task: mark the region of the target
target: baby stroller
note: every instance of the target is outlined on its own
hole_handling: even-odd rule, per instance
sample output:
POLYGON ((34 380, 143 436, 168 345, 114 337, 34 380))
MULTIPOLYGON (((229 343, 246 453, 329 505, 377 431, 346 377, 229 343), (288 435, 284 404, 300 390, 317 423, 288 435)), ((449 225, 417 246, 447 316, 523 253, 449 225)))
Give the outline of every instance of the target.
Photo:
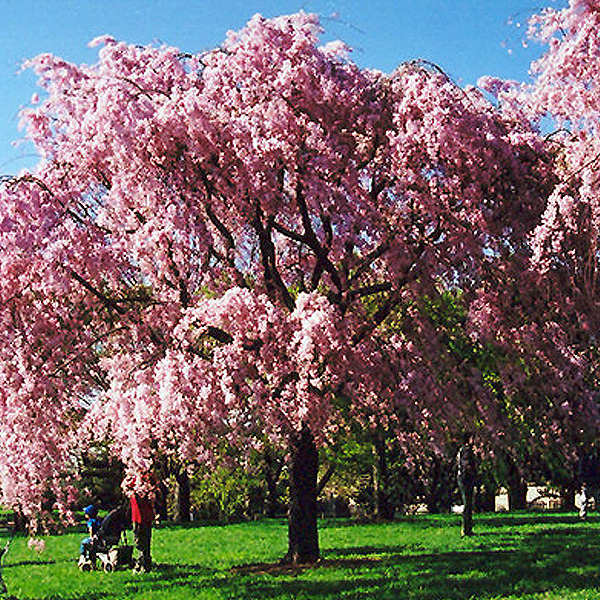
POLYGON ((112 510, 104 518, 94 541, 91 556, 80 560, 79 566, 82 571, 89 571, 95 568, 95 561, 97 558, 105 572, 111 572, 121 567, 132 567, 133 547, 127 543, 126 530, 129 524, 126 511, 121 507, 112 510))

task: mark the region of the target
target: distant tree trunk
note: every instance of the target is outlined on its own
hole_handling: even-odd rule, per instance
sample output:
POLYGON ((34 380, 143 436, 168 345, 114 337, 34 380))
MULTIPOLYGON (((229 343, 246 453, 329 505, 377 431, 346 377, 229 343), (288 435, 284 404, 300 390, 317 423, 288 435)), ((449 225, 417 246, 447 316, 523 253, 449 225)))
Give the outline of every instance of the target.
POLYGON ((508 457, 507 461, 508 473, 507 477, 508 501, 508 505, 509 511, 518 510, 525 510, 527 507, 527 503, 526 499, 527 495, 527 485, 520 473, 518 468, 512 458, 508 457))
POLYGON ((478 489, 476 494, 476 498, 475 505, 477 512, 495 512, 495 504, 496 488, 486 485, 481 485, 478 489))
POLYGON ((274 453, 270 448, 266 448, 264 456, 264 473, 266 485, 266 515, 271 518, 277 515, 279 505, 277 489, 278 483, 283 467, 283 461, 278 457, 274 453))
POLYGON ((475 484, 478 476, 475 458, 469 435, 465 435, 457 456, 457 481, 463 505, 463 509, 461 521, 461 536, 471 536, 473 533, 473 523, 474 501, 475 484))
POLYGON ((374 476, 373 481, 374 487, 375 509, 376 517, 386 520, 391 520, 394 516, 394 507, 389 498, 389 485, 388 466, 386 446, 384 435, 380 432, 377 432, 374 440, 374 447, 376 458, 376 462, 374 466, 374 476))
POLYGON ((185 523, 191 521, 190 481, 186 468, 181 467, 176 474, 175 495, 175 508, 176 512, 175 516, 175 520, 180 523, 185 523))
POLYGON ((319 558, 319 549, 317 519, 317 494, 318 454, 313 436, 307 425, 303 424, 301 430, 292 434, 290 441, 290 499, 288 519, 288 551, 284 560, 295 564, 299 563, 316 562, 319 558))
POLYGON ((509 511, 520 510, 525 510, 527 507, 526 495, 527 491, 527 485, 521 480, 510 480, 508 487, 508 503, 509 511))
POLYGON ((431 462, 431 464, 427 472, 428 483, 425 492, 425 503, 429 512, 433 514, 444 513, 450 512, 453 500, 453 493, 455 486, 456 478, 452 463, 445 460, 438 456, 433 456, 431 462))
POLYGON ((577 490, 577 486, 575 482, 571 482, 562 486, 559 491, 561 504, 561 509, 569 511, 576 511, 575 498, 577 490))
POLYGON ((168 500, 169 490, 163 479, 161 478, 158 483, 158 494, 156 502, 155 510, 161 521, 165 521, 168 520, 168 500))
POLYGON ((19 510, 14 512, 13 531, 16 532, 22 532, 27 530, 28 524, 28 520, 23 513, 19 510))

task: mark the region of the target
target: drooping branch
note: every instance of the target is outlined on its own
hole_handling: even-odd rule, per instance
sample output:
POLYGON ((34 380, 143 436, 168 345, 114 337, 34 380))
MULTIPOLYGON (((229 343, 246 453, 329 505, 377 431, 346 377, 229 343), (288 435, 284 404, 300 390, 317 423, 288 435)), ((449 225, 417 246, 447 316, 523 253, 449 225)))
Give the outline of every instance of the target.
POLYGON ((152 99, 152 94, 159 94, 169 98, 169 94, 162 90, 156 89, 146 89, 141 86, 130 78, 126 77, 120 77, 116 78, 127 83, 131 85, 137 89, 138 93, 133 97, 139 97, 140 95, 144 95, 150 99, 152 99))
POLYGON ((216 193, 214 186, 209 179, 208 175, 204 169, 198 166, 197 168, 203 183, 207 197, 207 201, 204 205, 207 217, 223 238, 226 250, 224 255, 219 252, 215 249, 213 249, 214 256, 226 262, 233 273, 235 274, 236 284, 241 287, 247 286, 243 276, 236 267, 234 258, 236 245, 234 235, 218 217, 211 206, 212 201, 216 193))
POLYGON ((569 174, 567 178, 562 181, 563 184, 569 184, 582 172, 596 163, 600 161, 600 152, 587 161, 580 167, 573 172, 569 174))
POLYGON ((128 326, 120 326, 110 330, 98 336, 86 345, 85 351, 80 352, 75 354, 56 367, 56 369, 49 375, 52 377, 65 370, 68 366, 81 357, 90 349, 96 344, 115 334, 128 329, 128 326))

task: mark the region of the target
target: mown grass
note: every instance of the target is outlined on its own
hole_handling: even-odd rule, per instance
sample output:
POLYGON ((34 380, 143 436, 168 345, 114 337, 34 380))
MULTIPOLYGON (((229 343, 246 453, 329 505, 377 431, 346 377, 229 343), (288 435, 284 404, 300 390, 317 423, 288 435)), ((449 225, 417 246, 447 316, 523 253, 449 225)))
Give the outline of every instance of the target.
POLYGON ((320 540, 323 558, 316 566, 294 568, 277 564, 285 551, 287 531, 285 521, 273 520, 216 527, 162 527, 154 532, 153 555, 158 567, 150 574, 136 574, 130 571, 81 573, 75 563, 82 532, 46 537, 46 548, 41 555, 28 549, 26 538, 15 538, 5 559, 3 573, 11 594, 20 599, 56 600, 183 599, 268 599, 355 598, 441 600, 475 599, 514 600, 600 600, 600 520, 580 522, 574 514, 522 514, 479 515, 476 520, 476 536, 466 539, 459 538, 459 519, 455 516, 416 516, 385 524, 356 524, 346 521, 325 521, 320 523, 320 540))

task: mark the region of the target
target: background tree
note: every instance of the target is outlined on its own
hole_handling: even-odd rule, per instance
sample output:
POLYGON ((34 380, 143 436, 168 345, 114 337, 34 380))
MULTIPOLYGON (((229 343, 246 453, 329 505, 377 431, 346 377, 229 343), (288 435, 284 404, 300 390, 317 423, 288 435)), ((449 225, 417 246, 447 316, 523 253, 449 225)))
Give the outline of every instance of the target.
MULTIPOLYGON (((566 488, 574 488, 573 469, 578 452, 598 436, 598 311, 598 169, 600 153, 597 136, 600 112, 598 59, 600 7, 596 1, 571 1, 564 10, 546 9, 530 21, 530 36, 549 47, 542 58, 533 65, 533 81, 525 86, 486 78, 480 83, 496 96, 500 111, 517 119, 526 120, 541 129, 556 128, 544 138, 546 155, 552 162, 552 173, 545 183, 548 187, 544 209, 523 242, 528 247, 521 261, 508 263, 502 272, 497 271, 498 285, 482 293, 479 305, 480 314, 492 320, 495 340, 512 359, 506 362, 502 374, 504 389, 523 421, 535 426, 530 455, 546 455, 556 476, 566 488)), ((476 328, 480 333, 485 332, 480 320, 476 328)))

